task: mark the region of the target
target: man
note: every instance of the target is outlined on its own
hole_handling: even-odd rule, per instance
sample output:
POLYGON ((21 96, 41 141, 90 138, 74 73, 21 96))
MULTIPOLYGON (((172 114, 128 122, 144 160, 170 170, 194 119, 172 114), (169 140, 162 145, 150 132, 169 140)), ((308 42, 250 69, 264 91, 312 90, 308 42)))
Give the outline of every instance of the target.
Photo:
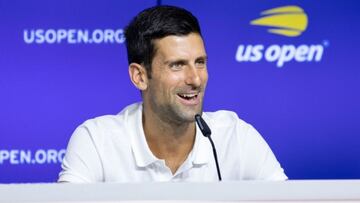
POLYGON ((218 158, 223 180, 259 179, 264 180, 283 180, 287 178, 271 150, 256 130, 250 125, 239 119, 235 113, 227 111, 221 111, 210 113, 202 113, 204 93, 208 78, 207 67, 207 57, 197 19, 189 12, 180 8, 169 6, 157 6, 143 11, 134 18, 125 30, 126 42, 128 54, 130 79, 141 92, 143 102, 131 105, 122 110, 118 115, 100 117, 87 121, 76 129, 70 140, 58 182, 128 182, 151 181, 217 181, 218 177, 210 143, 201 133, 194 120, 195 114, 201 114, 213 132, 212 136, 218 151, 218 158))

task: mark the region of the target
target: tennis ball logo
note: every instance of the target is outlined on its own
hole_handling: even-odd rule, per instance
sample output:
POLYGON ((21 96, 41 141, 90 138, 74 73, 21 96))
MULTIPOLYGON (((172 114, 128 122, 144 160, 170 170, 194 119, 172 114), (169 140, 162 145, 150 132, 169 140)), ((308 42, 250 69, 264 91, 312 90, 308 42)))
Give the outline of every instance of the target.
POLYGON ((301 7, 295 6, 282 6, 284 7, 279 7, 263 11, 261 14, 262 17, 251 21, 250 23, 251 25, 264 26, 269 27, 268 32, 289 37, 295 37, 299 36, 306 30, 308 23, 308 19, 307 15, 301 7))

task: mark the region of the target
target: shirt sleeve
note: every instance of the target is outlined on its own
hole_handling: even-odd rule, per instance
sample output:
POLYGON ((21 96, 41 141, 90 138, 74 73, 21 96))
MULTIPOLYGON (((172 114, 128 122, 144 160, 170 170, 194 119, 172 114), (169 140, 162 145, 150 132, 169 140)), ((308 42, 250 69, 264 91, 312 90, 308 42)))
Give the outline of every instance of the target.
POLYGON ((245 134, 246 139, 244 145, 243 144, 244 150, 244 155, 245 155, 244 159, 245 171, 244 175, 245 175, 244 179, 261 180, 270 180, 279 181, 288 179, 285 174, 283 169, 272 151, 269 146, 259 133, 251 125, 247 124, 248 126, 247 132, 245 134))
POLYGON ((98 150, 95 144, 95 140, 92 136, 90 127, 84 124, 76 129, 72 135, 69 142, 66 152, 65 156, 62 163, 62 171, 60 172, 58 182, 86 183, 92 182, 96 182, 101 181, 102 177, 102 167, 100 158, 98 150))

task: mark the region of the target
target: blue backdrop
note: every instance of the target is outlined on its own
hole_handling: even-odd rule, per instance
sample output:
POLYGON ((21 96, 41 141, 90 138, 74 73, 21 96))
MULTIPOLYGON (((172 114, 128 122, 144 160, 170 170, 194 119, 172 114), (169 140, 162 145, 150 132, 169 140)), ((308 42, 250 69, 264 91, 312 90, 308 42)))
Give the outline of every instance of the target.
POLYGON ((292 1, 288 0, 266 1, 255 0, 243 1, 230 0, 214 1, 169 0, 157 1, 146 0, 118 1, 114 0, 90 1, 0 0, 0 183, 21 182, 51 182, 56 181, 68 139, 75 128, 87 119, 106 114, 116 114, 125 106, 141 99, 139 93, 132 85, 128 77, 123 28, 133 16, 143 9, 160 3, 181 6, 191 11, 199 18, 209 58, 209 80, 205 101, 205 111, 224 109, 236 111, 241 118, 255 126, 270 145, 290 179, 360 179, 360 94, 360 73, 357 49, 360 45, 359 1, 292 1), (281 31, 272 31, 279 24, 283 25, 281 31), (253 21, 265 17, 262 24, 253 21), (283 33, 294 33, 298 36, 288 36, 283 33))

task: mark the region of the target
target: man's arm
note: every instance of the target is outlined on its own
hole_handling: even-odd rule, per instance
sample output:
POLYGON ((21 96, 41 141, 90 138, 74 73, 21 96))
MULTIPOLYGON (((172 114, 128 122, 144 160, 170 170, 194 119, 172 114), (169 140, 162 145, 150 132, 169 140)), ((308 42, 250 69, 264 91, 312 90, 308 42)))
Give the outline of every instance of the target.
POLYGON ((286 180, 289 178, 285 174, 283 169, 272 151, 269 146, 256 129, 254 129, 251 125, 247 124, 248 128, 247 132, 245 136, 245 142, 243 146, 246 157, 244 157, 245 171, 244 175, 245 179, 266 180, 286 180))
POLYGON ((98 150, 96 146, 94 138, 91 133, 92 133, 92 124, 86 123, 77 128, 71 137, 67 149, 66 154, 63 160, 62 165, 62 171, 60 172, 58 182, 72 182, 77 183, 96 182, 102 180, 102 170, 101 161, 99 157, 98 150))

